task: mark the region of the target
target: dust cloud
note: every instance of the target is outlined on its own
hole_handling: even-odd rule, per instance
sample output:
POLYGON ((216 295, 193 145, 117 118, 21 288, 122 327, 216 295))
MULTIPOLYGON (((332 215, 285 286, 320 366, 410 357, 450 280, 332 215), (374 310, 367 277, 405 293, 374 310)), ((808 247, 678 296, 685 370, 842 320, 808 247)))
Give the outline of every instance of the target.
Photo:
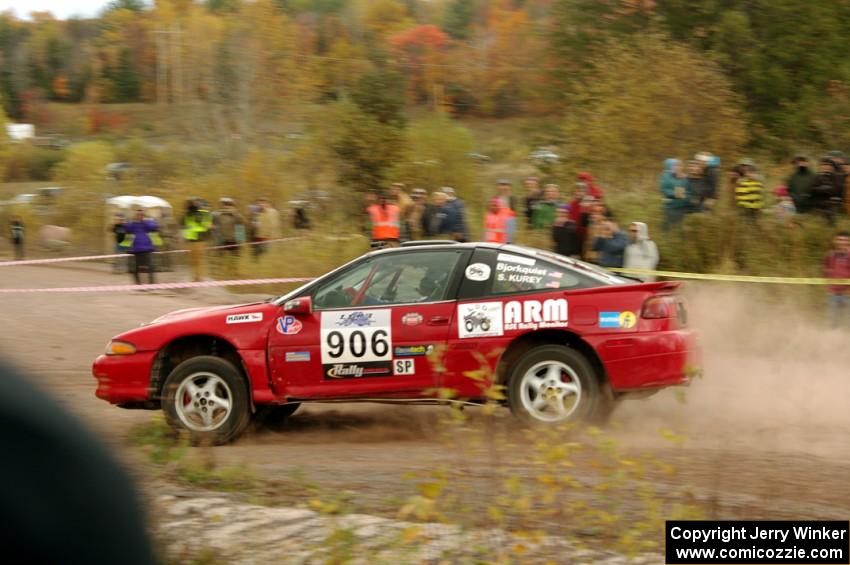
POLYGON ((667 390, 647 400, 624 403, 612 424, 613 429, 626 430, 649 441, 663 428, 685 435, 690 447, 812 454, 850 460, 850 444, 847 440, 850 429, 850 331, 827 328, 824 312, 812 312, 795 303, 790 292, 785 299, 767 298, 762 287, 724 284, 691 284, 687 290, 692 324, 702 335, 704 376, 683 391, 667 390))

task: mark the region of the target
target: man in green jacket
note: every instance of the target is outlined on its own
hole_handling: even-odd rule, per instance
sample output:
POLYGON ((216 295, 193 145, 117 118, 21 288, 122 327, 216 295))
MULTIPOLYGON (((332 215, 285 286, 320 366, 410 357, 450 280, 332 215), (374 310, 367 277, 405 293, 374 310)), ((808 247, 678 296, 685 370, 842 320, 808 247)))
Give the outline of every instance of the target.
POLYGON ((787 180, 786 185, 798 213, 805 213, 810 207, 810 203, 811 189, 816 179, 816 174, 811 169, 809 165, 809 161, 806 156, 798 155, 792 162, 795 167, 794 171, 787 180))
POLYGON ((532 229, 549 229, 554 223, 559 205, 559 187, 555 184, 546 184, 544 191, 544 198, 535 203, 532 216, 532 229))

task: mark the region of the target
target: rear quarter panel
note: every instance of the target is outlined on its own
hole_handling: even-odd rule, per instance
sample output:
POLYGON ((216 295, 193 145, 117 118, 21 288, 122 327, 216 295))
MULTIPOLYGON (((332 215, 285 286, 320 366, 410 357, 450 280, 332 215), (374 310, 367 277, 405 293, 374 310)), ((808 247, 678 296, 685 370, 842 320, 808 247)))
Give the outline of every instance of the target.
POLYGON ((570 332, 588 343, 596 352, 606 372, 610 385, 614 390, 679 384, 683 360, 675 353, 692 347, 695 339, 692 332, 678 326, 677 320, 644 320, 640 318, 643 301, 659 292, 670 292, 655 285, 634 284, 568 291, 543 292, 461 301, 449 337, 443 386, 455 389, 461 396, 478 397, 492 384, 501 355, 518 338, 538 331, 555 330, 570 332), (501 328, 471 335, 464 326, 464 315, 479 308, 485 309, 492 315, 501 315, 501 328), (563 302, 567 313, 566 320, 559 316, 563 302))

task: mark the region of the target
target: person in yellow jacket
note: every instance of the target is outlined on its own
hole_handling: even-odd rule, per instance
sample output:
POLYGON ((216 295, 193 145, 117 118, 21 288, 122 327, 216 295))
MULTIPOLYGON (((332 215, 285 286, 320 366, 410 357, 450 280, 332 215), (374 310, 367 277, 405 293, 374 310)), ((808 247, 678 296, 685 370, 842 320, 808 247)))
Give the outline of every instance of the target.
POLYGON ((749 159, 743 159, 739 165, 740 175, 735 186, 735 202, 737 207, 751 219, 755 220, 764 206, 764 186, 762 181, 757 173, 756 167, 753 161, 749 159))
POLYGON ((125 233, 120 246, 133 256, 132 267, 132 272, 135 284, 141 284, 139 273, 143 267, 148 271, 149 284, 155 284, 155 266, 152 260, 152 254, 157 248, 162 246, 162 240, 158 231, 158 225, 155 220, 146 218, 146 211, 142 208, 138 208, 135 213, 134 220, 125 224, 124 229, 125 233))
POLYGON ((204 250, 213 222, 212 214, 205 207, 200 199, 194 198, 187 202, 186 212, 182 220, 183 238, 189 247, 193 281, 202 281, 204 273, 204 250))

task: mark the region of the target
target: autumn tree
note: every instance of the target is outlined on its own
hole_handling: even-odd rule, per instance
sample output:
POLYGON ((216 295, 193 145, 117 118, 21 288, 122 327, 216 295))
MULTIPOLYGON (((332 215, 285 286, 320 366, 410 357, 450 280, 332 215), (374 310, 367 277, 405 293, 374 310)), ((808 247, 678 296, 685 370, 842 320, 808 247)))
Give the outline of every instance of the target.
POLYGON ((635 180, 642 171, 656 171, 667 156, 683 158, 700 151, 709 151, 733 159, 748 140, 747 123, 740 110, 740 101, 719 66, 692 48, 676 43, 661 35, 648 35, 626 42, 611 42, 601 51, 592 80, 576 89, 573 109, 568 114, 563 132, 567 157, 571 167, 590 167, 619 178, 635 180))

